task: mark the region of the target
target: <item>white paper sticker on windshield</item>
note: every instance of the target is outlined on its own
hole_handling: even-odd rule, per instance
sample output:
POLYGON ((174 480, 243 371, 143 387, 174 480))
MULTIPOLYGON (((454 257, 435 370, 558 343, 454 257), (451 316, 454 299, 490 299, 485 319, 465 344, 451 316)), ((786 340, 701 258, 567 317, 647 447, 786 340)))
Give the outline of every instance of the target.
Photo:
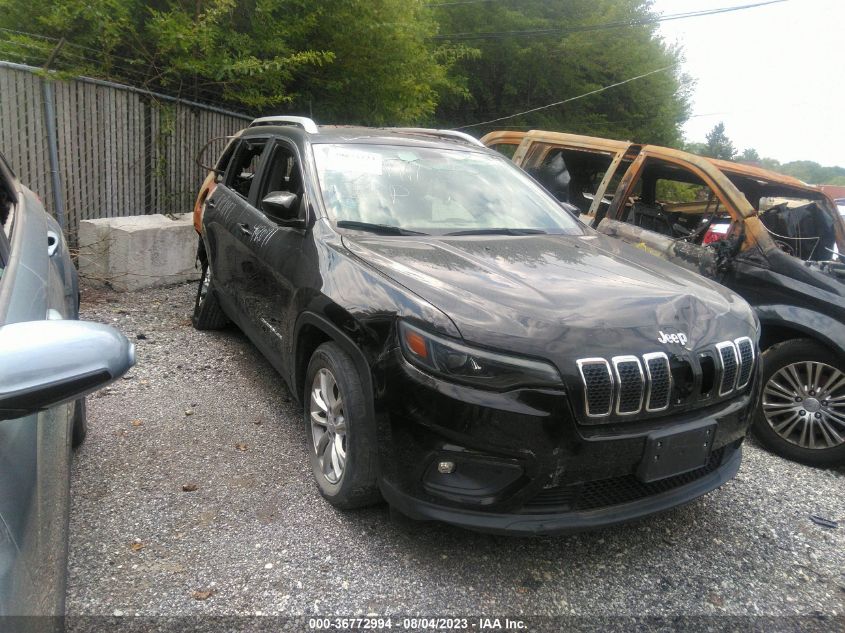
POLYGON ((383 160, 381 155, 377 153, 345 149, 333 149, 325 153, 325 170, 330 171, 361 174, 382 175, 383 165, 383 160))

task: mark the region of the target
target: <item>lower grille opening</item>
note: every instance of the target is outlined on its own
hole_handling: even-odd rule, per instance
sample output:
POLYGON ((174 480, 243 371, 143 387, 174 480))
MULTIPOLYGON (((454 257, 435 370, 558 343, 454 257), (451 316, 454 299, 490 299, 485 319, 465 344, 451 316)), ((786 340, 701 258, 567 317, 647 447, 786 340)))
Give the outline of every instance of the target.
POLYGON ((584 483, 559 486, 543 490, 523 507, 523 512, 543 513, 548 512, 585 511, 629 503, 635 501, 666 492, 691 483, 715 471, 721 464, 724 452, 724 447, 712 452, 706 464, 702 467, 693 471, 649 483, 642 482, 633 475, 629 475, 584 483))
POLYGON ((682 402, 688 398, 693 392, 695 384, 695 378, 691 364, 686 360, 677 357, 673 357, 670 362, 674 388, 674 396, 676 404, 682 402))

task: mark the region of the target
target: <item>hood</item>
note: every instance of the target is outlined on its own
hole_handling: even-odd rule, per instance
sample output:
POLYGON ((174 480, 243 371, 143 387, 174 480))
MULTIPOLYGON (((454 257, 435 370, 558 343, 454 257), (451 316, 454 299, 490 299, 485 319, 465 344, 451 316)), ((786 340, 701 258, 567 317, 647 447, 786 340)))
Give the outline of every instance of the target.
POLYGON ((748 305, 734 293, 704 278, 606 236, 592 233, 579 236, 554 235, 421 237, 343 236, 344 245, 355 255, 449 315, 466 341, 547 357, 574 353, 583 356, 671 351, 657 341, 661 334, 686 333, 687 349, 752 333, 755 320, 748 305))

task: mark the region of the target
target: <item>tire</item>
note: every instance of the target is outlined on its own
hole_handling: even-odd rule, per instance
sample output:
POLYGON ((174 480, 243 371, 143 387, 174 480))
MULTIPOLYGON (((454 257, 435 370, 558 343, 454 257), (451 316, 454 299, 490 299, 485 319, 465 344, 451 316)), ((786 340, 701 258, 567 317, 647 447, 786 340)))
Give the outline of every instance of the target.
POLYGON ((74 402, 71 430, 71 445, 74 450, 79 448, 83 443, 87 435, 87 407, 85 398, 80 398, 74 402))
POLYGON ((807 339, 794 339, 772 346, 763 355, 763 386, 760 402, 755 410, 753 422, 755 435, 764 446, 775 453, 792 460, 816 467, 827 467, 845 464, 845 367, 837 356, 814 341, 807 339))
POLYGON ((229 321, 219 304, 214 287, 212 273, 209 263, 205 261, 202 265, 202 273, 198 287, 192 321, 194 328, 198 330, 215 330, 225 327, 229 321))
POLYGON ((312 355, 306 373, 303 398, 303 410, 309 456, 315 480, 322 496, 335 507, 346 510, 373 505, 381 499, 377 483, 377 449, 375 423, 367 414, 366 397, 360 376, 350 356, 334 342, 321 344, 312 355))

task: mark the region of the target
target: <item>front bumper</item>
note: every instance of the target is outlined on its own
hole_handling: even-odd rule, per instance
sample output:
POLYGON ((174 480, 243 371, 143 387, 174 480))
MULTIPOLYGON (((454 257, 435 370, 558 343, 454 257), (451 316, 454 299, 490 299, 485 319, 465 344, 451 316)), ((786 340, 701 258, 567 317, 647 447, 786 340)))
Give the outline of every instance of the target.
POLYGON ((388 482, 382 482, 381 491, 387 502, 402 513, 413 519, 440 521, 476 531, 521 536, 556 535, 600 528, 631 521, 683 505, 717 488, 735 476, 740 466, 742 449, 738 446, 725 454, 721 464, 713 471, 685 485, 631 502, 588 511, 565 512, 557 514, 533 513, 503 514, 446 507, 415 498, 402 492, 388 482))
POLYGON ((721 485, 737 473, 744 439, 759 386, 759 371, 753 389, 710 407, 644 420, 632 420, 619 424, 580 426, 564 392, 551 389, 527 389, 495 394, 445 382, 415 369, 398 354, 375 376, 376 416, 379 426, 380 485, 385 499, 403 513, 415 519, 438 520, 477 530, 528 535, 584 530, 628 521, 683 504, 721 485), (707 463, 694 469, 654 480, 637 475, 656 436, 696 427, 713 429, 707 463), (439 472, 439 462, 453 462, 454 473, 439 472))

